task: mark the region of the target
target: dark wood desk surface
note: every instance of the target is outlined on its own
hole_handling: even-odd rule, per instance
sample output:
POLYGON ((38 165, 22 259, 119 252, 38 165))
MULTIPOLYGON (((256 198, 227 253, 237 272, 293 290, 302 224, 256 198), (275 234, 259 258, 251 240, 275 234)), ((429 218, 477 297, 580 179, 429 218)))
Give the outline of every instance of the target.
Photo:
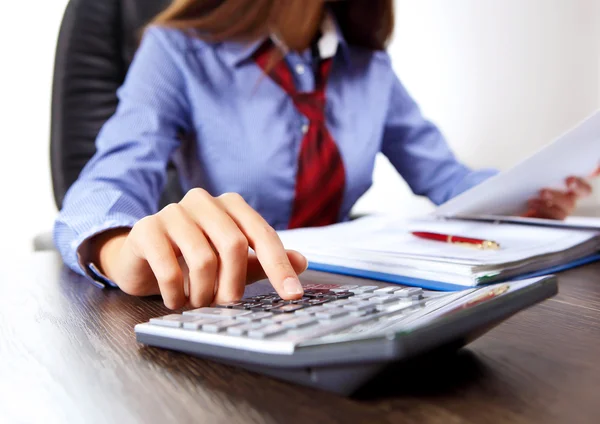
POLYGON ((153 423, 178 422, 276 423, 289 422, 324 423, 349 422, 372 423, 597 423, 600 419, 600 264, 566 272, 560 278, 560 295, 519 314, 456 354, 394 370, 364 389, 359 399, 348 399, 285 383, 230 367, 177 353, 138 345, 134 339, 133 325, 166 312, 158 299, 135 299, 115 290, 99 290, 64 269, 56 253, 45 253, 21 260, 0 259, 0 422, 77 422, 153 423))

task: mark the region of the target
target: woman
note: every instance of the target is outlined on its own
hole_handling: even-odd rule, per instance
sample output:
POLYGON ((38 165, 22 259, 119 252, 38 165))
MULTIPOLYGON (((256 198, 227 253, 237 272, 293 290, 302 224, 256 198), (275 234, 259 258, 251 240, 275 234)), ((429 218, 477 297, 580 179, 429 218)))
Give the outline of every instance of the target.
MULTIPOLYGON (((384 48, 393 30, 393 0, 359 0, 327 3, 322 0, 177 0, 147 29, 123 87, 119 90, 120 106, 98 135, 97 152, 67 195, 55 228, 55 240, 68 266, 96 281, 113 283, 129 294, 141 296, 161 293, 167 308, 229 302, 241 298, 246 283, 267 277, 284 300, 298 298, 303 294, 297 275, 306 269, 307 261, 299 252, 286 251, 274 230, 331 224, 346 219, 353 204, 369 188, 376 154, 383 151, 416 194, 427 195, 437 205, 482 181, 494 171, 471 171, 455 159, 438 129, 422 117, 418 108, 394 74, 384 48), (178 164, 186 195, 182 201, 157 211, 158 198, 165 184, 165 166, 171 158, 178 164)), ((568 192, 544 191, 543 197, 532 200, 529 215, 563 219, 573 208, 577 197, 591 191, 583 180, 571 178, 568 192)))

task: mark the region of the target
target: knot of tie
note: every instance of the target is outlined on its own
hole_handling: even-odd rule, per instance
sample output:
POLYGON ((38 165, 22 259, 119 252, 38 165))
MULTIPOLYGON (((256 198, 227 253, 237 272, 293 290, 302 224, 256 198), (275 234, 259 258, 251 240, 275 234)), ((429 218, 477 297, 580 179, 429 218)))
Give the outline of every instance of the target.
POLYGON ((325 109, 326 101, 324 93, 320 91, 312 92, 295 93, 291 96, 294 103, 299 112, 312 122, 320 123, 324 123, 325 117, 325 109))

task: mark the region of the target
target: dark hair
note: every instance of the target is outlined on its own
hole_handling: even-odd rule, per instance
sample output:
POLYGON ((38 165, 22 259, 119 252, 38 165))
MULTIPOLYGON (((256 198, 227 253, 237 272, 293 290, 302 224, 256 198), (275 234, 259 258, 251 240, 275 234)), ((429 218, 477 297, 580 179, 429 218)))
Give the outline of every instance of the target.
POLYGON ((326 2, 335 16, 343 34, 349 44, 373 50, 383 50, 392 35, 394 24, 394 13, 393 0, 350 0, 329 2, 325 0, 174 0, 172 4, 162 13, 156 17, 152 24, 183 30, 201 38, 216 42, 229 40, 253 41, 275 32, 291 50, 301 51, 308 47, 316 35, 323 17, 326 2))

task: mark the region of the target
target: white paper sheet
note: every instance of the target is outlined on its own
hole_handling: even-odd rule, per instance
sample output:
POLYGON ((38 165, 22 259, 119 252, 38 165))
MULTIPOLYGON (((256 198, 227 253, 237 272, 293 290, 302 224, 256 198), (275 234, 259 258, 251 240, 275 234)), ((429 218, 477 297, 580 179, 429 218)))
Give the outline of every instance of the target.
POLYGON ((434 213, 439 216, 456 217, 487 215, 520 215, 526 211, 528 200, 537 195, 542 188, 565 189, 565 178, 573 175, 585 177, 592 174, 600 165, 600 111, 587 119, 577 126, 510 170, 501 173, 443 204, 434 213))

